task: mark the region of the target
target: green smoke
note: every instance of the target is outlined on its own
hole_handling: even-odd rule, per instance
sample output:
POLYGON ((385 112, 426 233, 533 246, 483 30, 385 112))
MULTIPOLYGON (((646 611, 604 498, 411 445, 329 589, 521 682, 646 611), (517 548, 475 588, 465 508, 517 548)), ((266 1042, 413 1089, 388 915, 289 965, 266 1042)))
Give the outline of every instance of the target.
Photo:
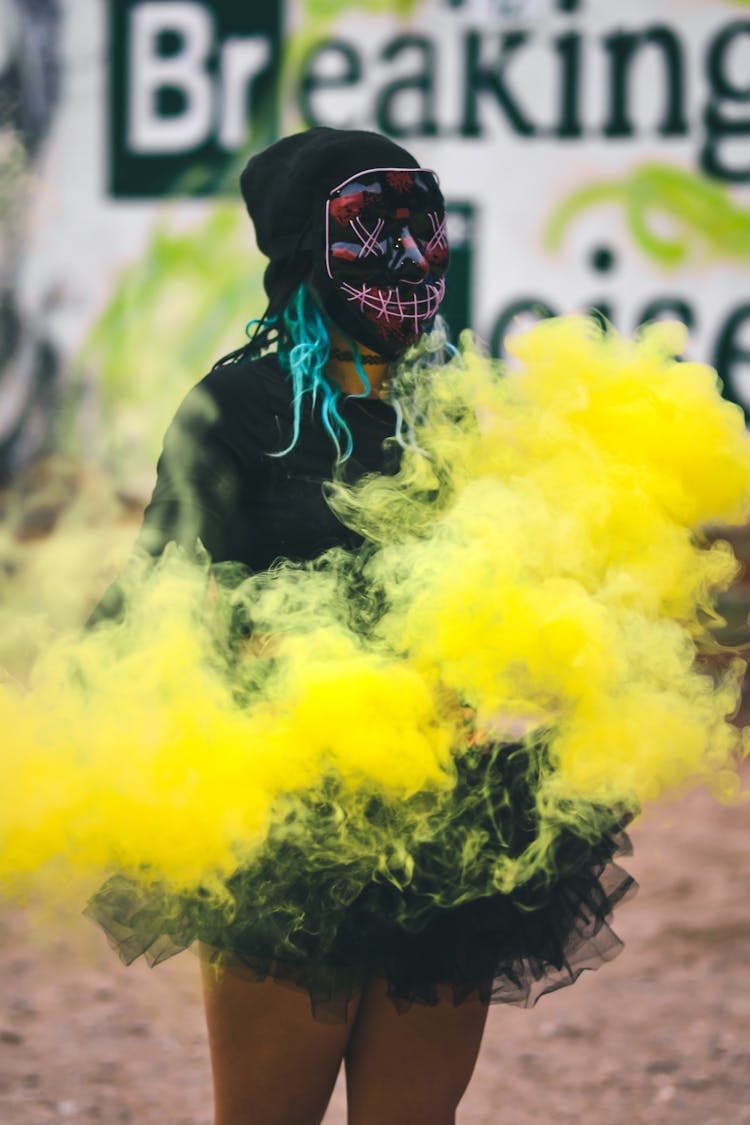
POLYGON ((647 256, 664 267, 675 268, 690 260, 703 258, 745 262, 750 261, 750 210, 736 203, 727 189, 706 176, 661 163, 642 164, 620 179, 594 181, 570 194, 558 204, 547 222, 544 245, 550 250, 558 251, 570 226, 582 213, 607 204, 619 208, 632 241, 647 256), (666 218, 670 233, 663 233, 662 225, 666 218))

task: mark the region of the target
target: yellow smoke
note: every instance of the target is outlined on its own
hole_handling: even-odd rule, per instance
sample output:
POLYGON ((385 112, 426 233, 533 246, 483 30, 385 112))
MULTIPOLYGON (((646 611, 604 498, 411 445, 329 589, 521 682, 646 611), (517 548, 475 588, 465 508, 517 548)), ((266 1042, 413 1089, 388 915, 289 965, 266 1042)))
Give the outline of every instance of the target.
MULTIPOLYGON (((153 573, 134 565, 123 579, 129 608, 123 620, 49 642, 27 686, 0 684, 3 802, 0 812, 0 875, 10 889, 24 887, 52 862, 95 877, 111 867, 159 873, 174 886, 214 888, 241 863, 249 866, 287 817, 304 844, 305 794, 322 794, 335 778, 340 816, 328 842, 312 839, 323 866, 351 858, 353 897, 366 871, 396 863, 367 807, 374 794, 393 810, 401 837, 389 841, 405 871, 416 840, 440 835, 439 809, 447 807, 456 777, 455 759, 517 720, 544 734, 549 766, 541 770, 537 798, 543 825, 535 848, 515 863, 498 856, 494 885, 508 888, 544 859, 555 826, 605 806, 629 811, 684 783, 711 780, 727 792, 740 744, 727 719, 737 704, 742 661, 708 672, 697 658, 713 620, 715 595, 731 583, 738 569, 729 546, 704 540, 706 523, 742 523, 750 510, 750 448, 739 409, 720 399, 714 371, 673 359, 685 342, 676 326, 653 327, 637 343, 601 333, 586 320, 546 321, 513 343, 513 363, 504 374, 469 346, 448 366, 433 369, 419 357, 403 369, 393 387, 406 417, 406 446, 398 475, 330 486, 329 503, 346 523, 364 532, 366 548, 224 584, 222 574, 171 549, 153 573), (256 635, 244 648, 232 641, 227 623, 240 603, 250 611, 256 635)), ((473 876, 467 859, 445 900, 461 901, 473 876)))

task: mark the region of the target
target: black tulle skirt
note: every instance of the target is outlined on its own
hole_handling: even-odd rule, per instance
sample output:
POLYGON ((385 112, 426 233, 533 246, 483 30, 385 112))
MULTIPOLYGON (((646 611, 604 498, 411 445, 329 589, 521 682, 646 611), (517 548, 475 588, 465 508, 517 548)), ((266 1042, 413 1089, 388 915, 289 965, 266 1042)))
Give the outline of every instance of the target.
POLYGON ((270 976, 308 990, 315 1016, 323 1020, 345 1018, 348 1001, 374 973, 385 976, 392 1001, 400 1008, 415 1002, 433 1004, 448 996, 457 1004, 471 997, 531 1007, 541 995, 574 982, 584 969, 593 969, 616 956, 623 944, 610 927, 613 907, 635 888, 634 880, 613 861, 631 850, 624 828, 633 811, 576 807, 552 826, 544 820, 537 798, 541 776, 550 768, 544 746, 538 743, 478 748, 457 758, 455 783, 449 797, 421 793, 397 802, 378 793, 358 794, 357 809, 375 829, 379 847, 363 862, 361 852, 353 860, 347 847, 348 798, 334 777, 327 778, 320 790, 298 795, 294 812, 287 805, 251 863, 244 863, 226 880, 222 896, 199 887, 189 892, 172 890, 151 871, 113 873, 88 903, 85 913, 101 925, 125 964, 142 955, 153 965, 191 946, 228 969, 260 981, 270 976), (498 890, 498 861, 542 855, 522 868, 527 873, 509 889, 498 890), (327 863, 321 867, 319 841, 341 840, 338 853, 326 846, 327 863))

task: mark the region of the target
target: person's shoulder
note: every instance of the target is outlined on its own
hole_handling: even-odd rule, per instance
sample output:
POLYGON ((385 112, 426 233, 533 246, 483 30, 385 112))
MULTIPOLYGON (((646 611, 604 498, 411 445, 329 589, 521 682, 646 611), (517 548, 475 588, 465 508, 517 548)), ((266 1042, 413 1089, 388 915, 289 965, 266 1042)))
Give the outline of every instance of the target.
POLYGON ((248 358, 214 367, 193 389, 185 403, 191 399, 199 411, 205 412, 208 406, 214 415, 214 421, 221 421, 229 424, 253 418, 257 421, 291 413, 292 409, 292 394, 290 382, 281 370, 275 353, 264 356, 248 358))
POLYGON ((216 366, 193 388, 181 405, 176 421, 178 428, 197 442, 217 444, 229 449, 242 461, 252 460, 286 445, 280 435, 292 430, 294 410, 291 382, 280 368, 276 355, 272 353, 261 357, 246 358, 216 366))
POLYGON ((275 354, 270 354, 265 356, 248 358, 214 367, 197 385, 196 389, 208 394, 219 403, 244 407, 250 405, 259 405, 269 396, 274 399, 290 399, 289 384, 282 372, 275 354))
POLYGON ((205 427, 231 425, 243 419, 260 418, 291 409, 291 396, 289 383, 281 371, 275 355, 267 355, 219 365, 210 370, 187 394, 178 408, 176 419, 182 425, 205 427))

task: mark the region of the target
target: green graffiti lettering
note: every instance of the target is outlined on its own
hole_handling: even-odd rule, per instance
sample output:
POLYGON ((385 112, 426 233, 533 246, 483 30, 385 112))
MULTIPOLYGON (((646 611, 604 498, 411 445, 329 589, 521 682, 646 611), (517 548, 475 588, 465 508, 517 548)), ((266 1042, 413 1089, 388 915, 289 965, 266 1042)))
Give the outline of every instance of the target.
POLYGON ((519 135, 529 137, 534 136, 537 132, 536 126, 520 107, 506 84, 505 70, 510 60, 529 40, 528 32, 516 31, 497 36, 496 41, 499 45, 499 54, 493 62, 481 61, 482 47, 490 37, 473 29, 467 33, 464 41, 465 53, 465 81, 463 118, 460 131, 463 136, 481 136, 483 131, 479 116, 479 95, 492 94, 498 106, 502 110, 511 129, 519 135))
POLYGON ((395 60, 405 53, 416 54, 419 63, 415 73, 394 80, 383 87, 376 100, 376 120, 378 130, 395 137, 434 136, 439 132, 435 114, 435 93, 436 51, 435 44, 426 36, 411 34, 392 39, 384 49, 381 57, 388 62, 395 60), (404 114, 399 112, 399 105, 403 95, 417 97, 421 111, 411 125, 404 122, 404 114))
POLYGON ((713 97, 705 109, 704 120, 706 139, 700 153, 700 166, 707 173, 733 182, 746 182, 750 176, 750 165, 738 168, 729 165, 719 151, 720 142, 728 138, 747 138, 750 134, 750 117, 739 118, 735 112, 728 116, 721 110, 719 99, 736 106, 750 102, 750 75, 745 66, 745 85, 738 85, 729 74, 732 50, 740 39, 750 36, 750 21, 740 20, 730 24, 717 34, 708 50, 706 64, 707 76, 713 97))
POLYGON ((606 137, 615 138, 633 137, 635 131, 630 112, 630 80, 632 65, 644 46, 658 47, 665 67, 666 109, 658 131, 663 136, 679 136, 688 134, 688 125, 685 115, 685 82, 684 49, 676 33, 664 26, 654 26, 637 32, 618 32, 606 37, 602 43, 610 55, 609 82, 610 114, 603 131, 606 137))
MULTIPOLYGON (((360 56, 354 45, 344 40, 332 39, 315 45, 308 54, 301 65, 299 81, 299 108, 306 126, 331 125, 331 121, 325 120, 318 114, 314 105, 314 95, 317 90, 351 87, 356 85, 362 80, 362 65, 360 56), (319 63, 327 57, 340 62, 340 69, 334 75, 320 73, 319 63)), ((335 127, 348 128, 357 127, 354 121, 338 120, 335 127)))
POLYGON ((750 303, 745 303, 734 309, 727 318, 717 337, 714 354, 714 365, 723 384, 724 396, 747 409, 750 404, 750 393, 741 394, 737 369, 739 365, 745 365, 746 373, 750 373, 750 332, 745 332, 744 341, 740 337, 750 324, 750 303))

